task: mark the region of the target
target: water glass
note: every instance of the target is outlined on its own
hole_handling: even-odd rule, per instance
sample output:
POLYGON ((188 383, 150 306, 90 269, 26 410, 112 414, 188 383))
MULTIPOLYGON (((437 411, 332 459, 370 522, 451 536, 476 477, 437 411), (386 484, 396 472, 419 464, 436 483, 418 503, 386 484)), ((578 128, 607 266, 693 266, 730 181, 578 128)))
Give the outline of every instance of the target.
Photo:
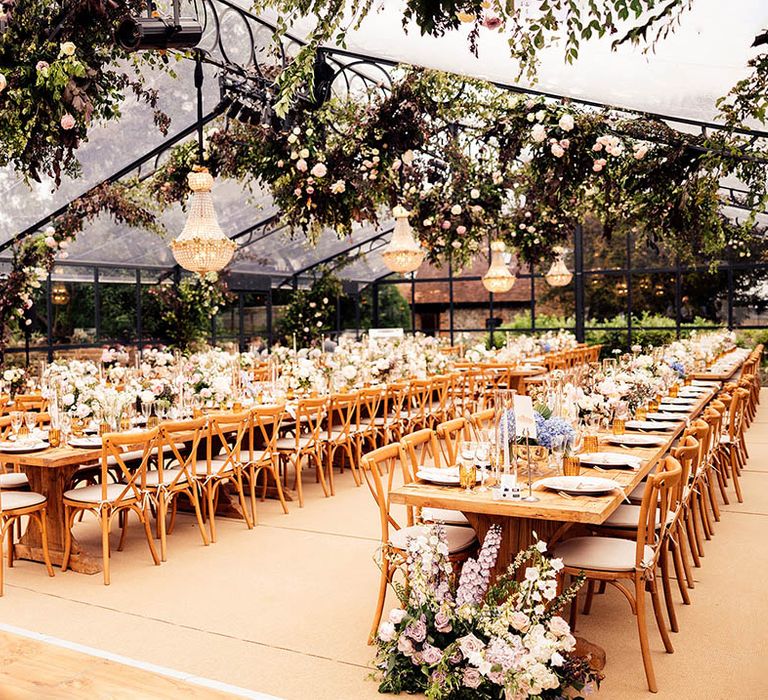
POLYGON ((481 481, 477 492, 485 492, 489 491, 488 487, 485 485, 487 469, 490 464, 491 444, 487 439, 483 439, 481 435, 481 438, 477 445, 475 453, 475 459, 477 464, 480 468, 481 474, 481 481))
POLYGON ((466 441, 462 443, 460 451, 459 474, 460 486, 467 492, 471 492, 476 482, 476 467, 475 463, 476 455, 476 443, 471 441, 466 441))
POLYGON ((66 413, 61 413, 59 419, 59 425, 61 433, 61 444, 67 444, 71 430, 72 426, 72 420, 70 414, 66 413))
POLYGON ((39 415, 38 413, 29 411, 23 413, 24 422, 28 432, 31 433, 36 429, 39 415))

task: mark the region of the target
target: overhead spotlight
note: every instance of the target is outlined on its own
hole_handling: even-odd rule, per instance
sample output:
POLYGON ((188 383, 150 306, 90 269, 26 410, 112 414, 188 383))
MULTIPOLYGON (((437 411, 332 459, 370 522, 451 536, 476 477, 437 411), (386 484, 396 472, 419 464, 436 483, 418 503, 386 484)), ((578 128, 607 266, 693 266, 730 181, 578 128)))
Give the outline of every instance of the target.
POLYGON ((179 13, 179 0, 174 0, 172 17, 153 16, 149 17, 129 16, 120 21, 115 31, 115 40, 123 48, 130 51, 143 50, 185 49, 194 48, 201 40, 203 28, 199 21, 195 18, 180 18, 179 13))

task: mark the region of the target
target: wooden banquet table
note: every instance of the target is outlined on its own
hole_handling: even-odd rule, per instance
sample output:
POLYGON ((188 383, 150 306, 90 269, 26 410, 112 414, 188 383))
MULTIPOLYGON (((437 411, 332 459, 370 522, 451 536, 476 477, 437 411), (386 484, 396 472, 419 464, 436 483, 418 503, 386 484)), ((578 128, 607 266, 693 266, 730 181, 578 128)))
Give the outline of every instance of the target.
MULTIPOLYGON (((537 538, 551 544, 557 541, 570 529, 579 525, 600 525, 624 500, 624 494, 628 495, 661 460, 685 428, 684 414, 671 431, 639 433, 653 435, 662 439, 660 446, 646 447, 628 447, 612 445, 601 449, 605 451, 627 453, 642 459, 641 467, 636 470, 626 468, 598 469, 582 466, 582 475, 610 478, 620 483, 623 491, 600 496, 574 496, 566 498, 555 492, 540 488, 533 491, 539 500, 535 502, 515 500, 494 500, 491 493, 466 492, 458 487, 437 485, 421 481, 412 482, 393 490, 390 494, 391 502, 420 508, 427 507, 462 511, 467 518, 481 542, 492 525, 497 524, 502 528, 502 541, 493 576, 501 574, 519 551, 526 548, 537 538)), ((698 415, 715 393, 710 391, 698 398, 690 415, 691 419, 698 415)), ((523 489, 523 496, 528 495, 524 467, 518 475, 523 489)), ((608 435, 603 433, 600 440, 602 447, 608 435)))

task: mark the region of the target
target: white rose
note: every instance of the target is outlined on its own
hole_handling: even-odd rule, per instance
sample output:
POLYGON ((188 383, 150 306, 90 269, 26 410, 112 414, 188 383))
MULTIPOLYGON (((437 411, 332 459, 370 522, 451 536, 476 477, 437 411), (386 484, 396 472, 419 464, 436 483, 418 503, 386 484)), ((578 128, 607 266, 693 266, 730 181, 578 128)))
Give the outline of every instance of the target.
POLYGON ((563 156, 565 151, 558 143, 551 144, 551 152, 554 156, 559 158, 563 156))
POLYGON ((560 128, 566 131, 571 131, 574 127, 574 121, 573 117, 569 114, 564 114, 560 117, 559 124, 560 128))
POLYGON ((62 401, 64 405, 69 407, 73 405, 75 401, 75 397, 73 393, 67 393, 62 397, 62 401))
POLYGON ((345 365, 341 371, 343 377, 348 380, 352 380, 356 377, 357 373, 357 368, 353 365, 345 365))
POLYGON ((304 158, 300 158, 296 163, 296 169, 300 171, 301 172, 306 172, 308 168, 308 164, 304 158))
POLYGON ((479 197, 480 196, 480 192, 478 188, 473 188, 470 193, 471 198, 475 199, 479 197))
POLYGON ((462 209, 460 205, 457 204, 452 206, 450 211, 452 215, 460 215, 462 211, 462 209))
POLYGON ((156 398, 155 393, 150 390, 144 390, 139 394, 140 398, 143 403, 148 403, 153 402, 156 398))
POLYGON ((327 173, 327 168, 324 163, 318 163, 311 169, 311 174, 316 177, 324 177, 327 173))
POLYGON ((546 130, 544 126, 540 124, 537 124, 532 127, 531 131, 531 135, 532 139, 536 142, 543 142, 546 138, 546 130))
POLYGON ((384 642, 392 641, 395 635, 395 627, 393 623, 389 621, 383 621, 380 626, 378 633, 379 639, 384 642))
POLYGON ((14 374, 12 370, 6 370, 3 375, 4 380, 8 381, 12 381, 14 378, 14 374))
POLYGON ((299 154, 300 158, 305 159, 309 157, 310 153, 308 149, 304 148, 299 151, 299 154))
POLYGON ((2 92, 7 86, 7 81, 6 76, 2 73, 0 73, 0 92, 2 92))
POLYGON ((296 143, 297 139, 297 136, 293 133, 289 135, 287 141, 289 142, 288 143, 292 144, 296 143))
POLYGON ((395 624, 399 624, 404 619, 406 615, 406 611, 401 608, 393 608, 390 612, 389 617, 389 621, 395 624))
POLYGON ((402 160, 406 165, 410 165, 413 163, 414 159, 414 155, 413 151, 409 150, 402 155, 402 160))
POLYGON ((537 121, 542 122, 546 115, 546 113, 544 110, 540 110, 536 112, 535 116, 537 121))
POLYGON ((76 48, 75 43, 68 41, 60 44, 60 56, 70 56, 74 55, 76 48))

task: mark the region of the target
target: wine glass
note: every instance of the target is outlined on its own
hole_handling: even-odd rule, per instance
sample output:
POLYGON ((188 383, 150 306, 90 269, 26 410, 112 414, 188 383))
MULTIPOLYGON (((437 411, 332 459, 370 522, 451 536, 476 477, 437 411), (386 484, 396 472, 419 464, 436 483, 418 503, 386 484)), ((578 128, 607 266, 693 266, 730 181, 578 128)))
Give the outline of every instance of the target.
POLYGON ((152 412, 154 401, 147 401, 141 400, 141 407, 142 413, 145 419, 145 423, 148 423, 149 418, 152 412))
POLYGON ((23 417, 24 423, 30 435, 34 432, 37 426, 38 414, 30 411, 25 411, 23 417))
POLYGON ((552 466, 559 470, 564 456, 567 445, 567 436, 561 434, 559 435, 553 435, 551 442, 551 446, 552 462, 550 466, 552 466))
POLYGON ((10 414, 11 420, 10 424, 14 439, 18 439, 18 435, 20 430, 23 423, 23 412, 19 411, 12 411, 10 414))

